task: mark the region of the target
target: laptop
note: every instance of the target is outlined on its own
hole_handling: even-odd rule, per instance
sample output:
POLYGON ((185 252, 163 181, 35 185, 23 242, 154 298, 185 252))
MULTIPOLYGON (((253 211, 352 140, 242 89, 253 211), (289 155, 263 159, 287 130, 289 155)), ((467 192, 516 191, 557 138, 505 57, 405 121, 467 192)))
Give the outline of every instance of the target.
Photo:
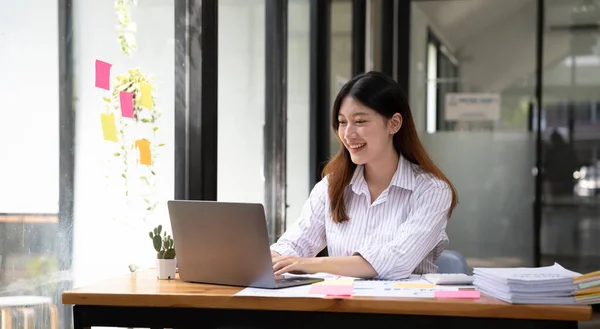
POLYGON ((296 276, 279 279, 275 278, 269 245, 266 219, 263 205, 255 203, 235 203, 211 201, 183 200, 172 200, 167 203, 175 247, 176 249, 180 281, 273 289, 311 284, 323 280, 318 278, 296 276))

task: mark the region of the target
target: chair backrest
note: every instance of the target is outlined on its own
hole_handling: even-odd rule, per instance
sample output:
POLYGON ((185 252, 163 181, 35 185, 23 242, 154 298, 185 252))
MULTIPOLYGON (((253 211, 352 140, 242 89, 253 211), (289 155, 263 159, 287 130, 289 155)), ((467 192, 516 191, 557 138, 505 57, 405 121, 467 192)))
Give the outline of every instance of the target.
POLYGON ((464 257, 459 253, 455 251, 451 250, 444 250, 436 262, 436 264, 438 267, 438 273, 463 273, 471 276, 471 272, 464 257))

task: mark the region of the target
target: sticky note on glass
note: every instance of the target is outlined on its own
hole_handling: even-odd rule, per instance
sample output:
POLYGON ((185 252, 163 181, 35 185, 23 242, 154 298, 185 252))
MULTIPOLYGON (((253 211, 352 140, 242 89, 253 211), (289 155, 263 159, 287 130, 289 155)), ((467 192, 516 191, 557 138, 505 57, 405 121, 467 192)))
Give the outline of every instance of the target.
POLYGON ((148 109, 153 109, 152 92, 151 86, 148 83, 144 82, 140 82, 141 102, 141 106, 148 109))
POLYGON ((95 75, 96 73, 95 82, 95 86, 102 89, 110 90, 110 72, 112 65, 106 62, 100 60, 96 60, 95 65, 95 75))
POLYGON ((119 95, 120 101, 121 112, 123 117, 127 117, 132 118, 134 113, 133 106, 133 93, 132 93, 121 91, 119 95))
POLYGON ((419 283, 400 282, 393 285, 394 288, 400 288, 419 289, 424 289, 435 288, 435 284, 419 283))
POLYGON ((437 290, 439 291, 435 291, 434 297, 440 299, 479 299, 480 297, 480 292, 475 290, 460 290, 456 291, 444 290, 437 290))
POLYGON ((311 294, 317 294, 331 296, 348 296, 352 295, 354 289, 353 285, 333 285, 317 284, 313 284, 309 292, 311 294))
POLYGON ((101 121, 104 138, 104 140, 108 141, 112 141, 114 142, 118 141, 116 130, 115 120, 114 115, 108 114, 103 114, 105 113, 101 114, 101 121))
POLYGON ((152 164, 150 147, 150 141, 146 140, 136 140, 136 143, 135 141, 136 146, 139 150, 139 163, 142 164, 146 165, 150 165, 152 164))

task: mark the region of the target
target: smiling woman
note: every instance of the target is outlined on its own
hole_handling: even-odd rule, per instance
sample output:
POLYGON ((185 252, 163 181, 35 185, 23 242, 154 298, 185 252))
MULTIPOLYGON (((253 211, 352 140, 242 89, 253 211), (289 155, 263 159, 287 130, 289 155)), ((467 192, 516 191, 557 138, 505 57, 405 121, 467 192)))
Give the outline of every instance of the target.
POLYGON ((448 243, 446 232, 446 222, 457 202, 456 192, 452 184, 428 156, 418 137, 406 97, 397 83, 382 73, 370 72, 355 77, 343 86, 334 102, 332 125, 341 143, 340 151, 330 161, 323 171, 323 179, 314 187, 297 223, 272 246, 275 275, 300 272, 305 273, 326 272, 345 276, 396 279, 407 277, 412 273, 428 273, 438 271, 435 262, 448 243), (326 246, 331 257, 317 258, 313 257, 326 246))

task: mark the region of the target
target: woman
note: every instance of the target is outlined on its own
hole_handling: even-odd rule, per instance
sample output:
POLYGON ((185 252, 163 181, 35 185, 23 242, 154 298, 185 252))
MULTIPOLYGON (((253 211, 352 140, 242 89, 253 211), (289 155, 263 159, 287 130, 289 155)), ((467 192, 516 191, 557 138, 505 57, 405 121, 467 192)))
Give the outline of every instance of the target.
POLYGON ((447 244, 446 224, 457 202, 456 191, 444 174, 438 169, 426 153, 418 137, 406 97, 397 83, 382 73, 370 72, 355 77, 343 86, 334 103, 332 125, 341 143, 341 150, 329 162, 323 172, 324 178, 315 185, 296 225, 285 233, 271 248, 275 274, 279 276, 285 273, 313 273, 324 272, 344 276, 393 280, 407 277, 412 273, 429 273, 438 271, 435 262, 447 244), (315 257, 326 245, 330 257, 315 257))

